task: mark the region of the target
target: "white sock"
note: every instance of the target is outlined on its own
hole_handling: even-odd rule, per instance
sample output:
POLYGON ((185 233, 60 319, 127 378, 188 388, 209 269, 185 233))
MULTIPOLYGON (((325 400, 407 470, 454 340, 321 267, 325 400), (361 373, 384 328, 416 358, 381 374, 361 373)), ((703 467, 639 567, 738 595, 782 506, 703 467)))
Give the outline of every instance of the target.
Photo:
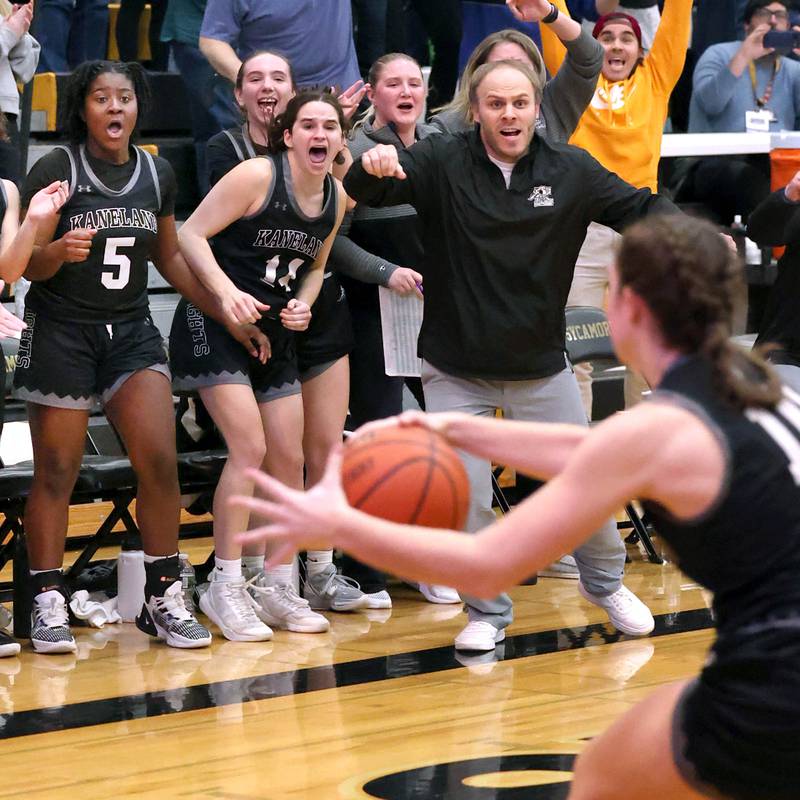
POLYGON ((238 558, 227 560, 215 556, 215 579, 221 582, 232 582, 242 578, 242 569, 241 560, 238 558))
POLYGON ((275 566, 265 571, 266 582, 268 586, 288 585, 292 585, 292 563, 288 564, 283 564, 275 566))
POLYGON ((144 553, 143 557, 144 563, 154 563, 157 561, 169 558, 174 558, 178 556, 177 552, 166 556, 155 556, 144 553))
POLYGON ((332 564, 333 558, 333 550, 317 551, 308 550, 306 564, 308 576, 313 576, 325 571, 328 565, 332 564))
POLYGON ((264 564, 264 555, 257 555, 255 556, 242 556, 241 562, 243 569, 249 572, 259 572, 263 570, 264 564))
POLYGON ((39 570, 33 569, 29 569, 29 573, 31 576, 36 575, 41 573, 57 571, 58 572, 63 573, 63 568, 53 568, 51 569, 43 569, 39 570))

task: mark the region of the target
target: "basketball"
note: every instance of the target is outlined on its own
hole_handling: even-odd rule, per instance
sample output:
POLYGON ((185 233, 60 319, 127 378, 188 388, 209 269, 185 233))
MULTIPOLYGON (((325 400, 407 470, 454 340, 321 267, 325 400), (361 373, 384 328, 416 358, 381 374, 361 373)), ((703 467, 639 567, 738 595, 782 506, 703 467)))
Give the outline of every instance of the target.
POLYGON ((419 426, 399 427, 395 426, 377 430, 353 439, 345 446, 342 468, 343 487, 350 504, 361 511, 394 522, 459 530, 463 528, 468 514, 470 489, 466 471, 456 451, 437 433, 419 426))

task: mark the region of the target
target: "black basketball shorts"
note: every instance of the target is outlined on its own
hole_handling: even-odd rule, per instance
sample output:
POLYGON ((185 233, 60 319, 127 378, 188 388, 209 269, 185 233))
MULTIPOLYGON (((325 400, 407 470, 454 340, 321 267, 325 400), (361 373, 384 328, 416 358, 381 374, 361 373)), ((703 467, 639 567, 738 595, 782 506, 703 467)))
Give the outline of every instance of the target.
POLYGON ((54 319, 28 309, 23 317, 28 327, 21 334, 14 379, 14 397, 25 401, 53 407, 89 410, 110 400, 129 376, 143 369, 152 369, 170 378, 164 344, 160 333, 150 317, 110 324, 70 322, 54 319))
POLYGON ((169 349, 174 391, 181 393, 193 393, 200 389, 216 385, 235 384, 251 386, 257 402, 263 403, 300 393, 294 334, 275 320, 263 317, 258 324, 270 340, 271 356, 265 365, 248 353, 244 346, 233 338, 224 327, 192 304, 182 299, 176 309, 170 333, 169 349))
POLYGON ((308 329, 297 336, 297 357, 300 380, 303 383, 321 374, 341 358, 351 352, 354 344, 354 337, 350 314, 344 290, 332 273, 326 273, 320 293, 312 308, 312 318, 308 329))

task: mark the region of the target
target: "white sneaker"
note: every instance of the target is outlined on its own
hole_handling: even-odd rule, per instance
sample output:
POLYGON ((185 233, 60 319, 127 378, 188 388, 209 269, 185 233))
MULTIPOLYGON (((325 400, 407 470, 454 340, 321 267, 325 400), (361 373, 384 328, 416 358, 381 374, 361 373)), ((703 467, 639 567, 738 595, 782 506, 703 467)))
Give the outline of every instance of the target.
POLYGON ((487 651, 494 650, 497 643, 505 640, 505 630, 497 628, 488 622, 478 620, 470 621, 460 633, 455 638, 455 649, 461 651, 487 651))
POLYGON ((330 629, 330 624, 324 616, 312 610, 308 601, 300 597, 291 585, 283 584, 275 586, 265 585, 263 573, 250 579, 247 584, 250 595, 255 604, 255 612, 262 621, 271 626, 286 630, 303 633, 324 633, 330 629))
POLYGON ((247 585, 243 577, 233 581, 217 581, 213 569, 210 575, 207 590, 201 594, 199 602, 200 608, 221 631, 226 639, 233 641, 266 641, 272 639, 273 631, 260 620, 254 608, 254 604, 247 590, 247 585))
POLYGON ((364 595, 367 599, 366 609, 392 609, 392 600, 387 590, 382 590, 377 592, 367 593, 364 595))
POLYGON ((212 640, 211 634, 194 616, 186 607, 181 582, 177 580, 169 585, 162 596, 154 595, 145 601, 139 614, 134 621, 140 630, 164 641, 169 646, 181 649, 191 649, 209 646, 212 640))
POLYGON ((460 595, 455 589, 446 586, 440 585, 421 583, 410 584, 418 589, 428 602, 436 604, 454 604, 462 602, 460 595))
POLYGON ((580 576, 576 561, 572 555, 564 555, 559 559, 538 572, 539 577, 545 577, 578 580, 580 576))
POLYGON ((625 634, 637 636, 647 635, 653 631, 655 623, 652 614, 647 606, 634 594, 623 585, 615 592, 607 596, 599 596, 591 594, 586 590, 582 583, 578 583, 578 589, 583 598, 606 611, 611 622, 617 630, 625 634))
POLYGON ((66 596, 56 589, 52 589, 35 595, 32 603, 30 639, 34 650, 38 653, 46 653, 50 654, 76 652, 77 647, 69 627, 69 619, 66 596))

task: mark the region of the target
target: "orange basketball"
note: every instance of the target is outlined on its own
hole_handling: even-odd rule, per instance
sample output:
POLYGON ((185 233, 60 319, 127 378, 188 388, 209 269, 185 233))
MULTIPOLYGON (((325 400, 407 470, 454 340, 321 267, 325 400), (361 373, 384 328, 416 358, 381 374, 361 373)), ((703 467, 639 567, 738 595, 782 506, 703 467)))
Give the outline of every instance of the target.
POLYGON ((367 513, 391 521, 439 528, 462 529, 468 514, 470 490, 467 475, 460 457, 441 435, 420 426, 399 427, 393 426, 351 439, 345 447, 342 469, 343 486, 350 505, 367 513))

